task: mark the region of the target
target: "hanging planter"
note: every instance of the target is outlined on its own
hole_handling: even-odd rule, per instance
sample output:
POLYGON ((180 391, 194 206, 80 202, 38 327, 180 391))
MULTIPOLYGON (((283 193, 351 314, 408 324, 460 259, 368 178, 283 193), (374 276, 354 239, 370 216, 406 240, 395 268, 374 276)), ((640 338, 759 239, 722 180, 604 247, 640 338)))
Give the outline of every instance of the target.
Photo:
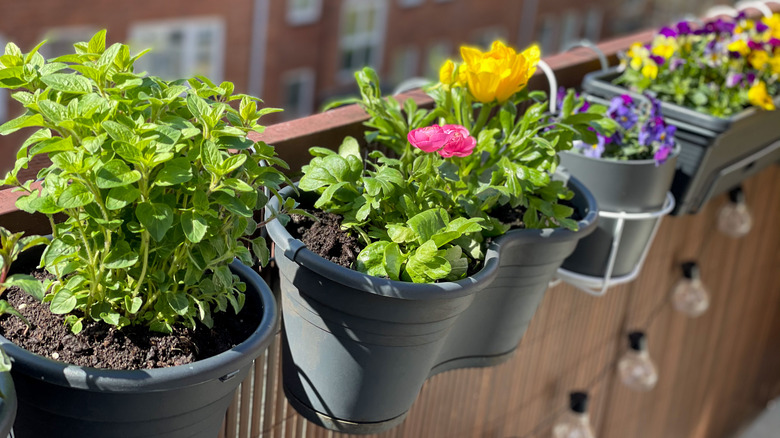
POLYGON ((561 164, 592 191, 599 204, 601 217, 596 231, 579 242, 577 249, 562 265, 562 280, 573 273, 603 280, 602 287, 631 280, 637 276, 661 218, 673 205, 668 194, 680 149, 674 142, 675 129, 664 122, 657 101, 646 97, 635 100, 627 95, 621 95, 608 102, 592 97, 587 98, 589 104, 609 105, 607 113, 617 123, 617 131, 608 137, 599 135, 598 142, 592 145, 579 143, 573 150, 561 153, 561 164))
POLYGON ((677 204, 673 214, 696 213, 709 199, 734 187, 740 182, 780 159, 780 134, 776 128, 780 123, 780 113, 773 110, 780 101, 775 97, 778 86, 774 65, 767 61, 777 49, 768 35, 775 31, 776 20, 751 20, 741 15, 734 19, 709 21, 696 29, 693 23, 681 22, 670 28, 662 28, 649 46, 634 44, 624 60, 625 67, 590 73, 584 77, 583 89, 589 93, 608 98, 628 93, 635 97, 634 89, 648 90, 658 94, 663 101, 662 108, 668 122, 677 127, 677 139, 682 147, 672 188, 677 204))
MULTIPOLYGON (((594 230, 597 216, 596 204, 589 192, 573 178, 568 183, 575 192, 574 206, 583 217, 576 232, 564 229, 514 230, 496 239, 488 248, 483 269, 460 281, 425 284, 409 283, 374 277, 337 265, 313 253, 276 221, 269 223, 267 229, 276 246, 276 260, 280 271, 284 333, 283 376, 284 390, 292 405, 310 421, 330 429, 350 433, 374 433, 388 429, 402 422, 427 378, 439 372, 457 368, 494 365, 507 359, 517 347, 556 270, 582 237, 594 230)), ((282 190, 283 197, 293 196, 292 187, 282 190)), ((270 209, 279 205, 272 199, 270 209)), ((299 199, 305 204, 314 200, 299 199)))

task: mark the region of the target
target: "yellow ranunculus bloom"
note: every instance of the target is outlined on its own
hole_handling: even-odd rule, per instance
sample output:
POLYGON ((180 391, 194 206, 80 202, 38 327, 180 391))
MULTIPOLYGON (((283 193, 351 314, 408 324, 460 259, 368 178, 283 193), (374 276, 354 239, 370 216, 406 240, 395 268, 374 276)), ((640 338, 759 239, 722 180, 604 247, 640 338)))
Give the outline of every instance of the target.
POLYGON ((748 98, 751 104, 758 107, 762 108, 766 110, 774 110, 775 106, 771 96, 768 95, 766 85, 763 81, 759 81, 749 89, 748 94, 748 98))
POLYGON ((745 56, 751 51, 748 45, 743 39, 738 39, 730 43, 729 43, 727 47, 729 51, 734 52, 740 53, 740 55, 745 56))
POLYGON ((769 56, 767 52, 762 50, 757 50, 752 52, 751 52, 748 58, 749 63, 756 69, 759 70, 763 68, 769 61, 769 56))
MULTIPOLYGON (((502 103, 508 100, 527 85, 529 79, 534 74, 540 58, 540 51, 538 45, 533 45, 518 55, 514 49, 505 45, 499 41, 494 41, 489 51, 483 53, 477 48, 463 46, 460 51, 464 61, 463 68, 463 76, 470 92, 476 100, 485 103, 496 101, 502 103)), ((459 78, 462 73, 459 67, 459 78)))
POLYGON ((641 74, 646 77, 652 79, 656 79, 658 74, 658 67, 656 64, 651 61, 649 61, 641 70, 641 74))
POLYGON ((454 62, 448 59, 441 67, 439 73, 439 79, 442 84, 449 85, 453 85, 456 81, 453 75, 455 67, 454 62))

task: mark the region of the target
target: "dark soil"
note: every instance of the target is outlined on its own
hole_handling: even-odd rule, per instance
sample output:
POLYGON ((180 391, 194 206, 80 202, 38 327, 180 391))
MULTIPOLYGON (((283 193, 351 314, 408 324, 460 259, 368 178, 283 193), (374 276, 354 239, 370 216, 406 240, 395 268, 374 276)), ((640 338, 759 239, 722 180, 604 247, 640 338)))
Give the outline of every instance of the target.
MULTIPOLYGON (((200 325, 194 330, 177 326, 171 335, 151 332, 144 326, 130 326, 119 330, 102 322, 86 322, 83 330, 78 334, 73 334, 64 322, 64 315, 55 315, 50 312, 47 304, 42 303, 16 288, 9 288, 5 293, 5 299, 31 323, 32 327, 28 327, 20 318, 7 314, 0 316, 0 334, 28 351, 57 360, 81 366, 122 370, 157 368, 188 364, 227 351, 245 340, 259 326, 259 317, 245 306, 238 316, 230 309, 226 312, 214 313, 214 329, 200 325)), ((33 275, 40 279, 49 274, 37 270, 33 275)))
MULTIPOLYGON (((512 229, 519 229, 526 228, 522 218, 527 209, 521 206, 514 208, 507 204, 494 208, 489 214, 502 222, 502 223, 509 224, 512 229)), ((578 209, 568 200, 558 200, 559 204, 568 206, 574 209, 572 216, 570 218, 576 221, 580 221, 583 218, 578 209)))
POLYGON ((362 248, 359 243, 358 239, 341 229, 342 217, 336 214, 313 210, 306 210, 317 219, 312 219, 302 215, 292 215, 290 223, 287 228, 293 237, 300 240, 314 253, 330 261, 347 268, 351 268, 362 248))

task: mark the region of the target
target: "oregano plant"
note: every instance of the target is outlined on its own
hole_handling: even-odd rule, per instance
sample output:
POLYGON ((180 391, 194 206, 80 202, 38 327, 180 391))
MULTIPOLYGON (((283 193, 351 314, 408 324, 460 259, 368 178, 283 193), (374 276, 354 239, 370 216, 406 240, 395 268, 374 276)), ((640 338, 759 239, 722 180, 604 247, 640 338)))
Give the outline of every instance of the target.
MULTIPOLYGON (((287 168, 272 146, 246 138, 250 131, 263 132, 257 119, 278 109, 258 107, 259 99, 235 92, 231 82, 216 84, 201 76, 187 80, 168 81, 134 70, 134 63, 144 52, 131 57, 128 45, 117 43, 106 47, 105 29, 86 42, 74 44, 76 52, 47 61, 38 53, 39 45, 26 54, 10 42, 0 58, 0 86, 13 90, 11 97, 22 104, 26 112, 0 126, 3 136, 23 128, 37 128, 19 148, 14 168, 2 182, 25 192, 16 202, 19 209, 49 216, 53 234, 40 262, 55 278, 41 297, 55 314, 65 314, 73 332, 81 331, 86 320, 101 320, 117 328, 140 323, 155 331, 170 332, 176 322, 192 327, 199 321, 211 327, 213 311, 240 310, 245 302, 245 286, 227 266, 235 258, 250 266, 256 260, 265 265, 270 255, 263 238, 254 236, 260 224, 253 219, 253 212, 263 208, 268 200, 263 187, 275 195, 287 178, 275 167, 287 168), (19 173, 36 156, 45 155, 52 163, 37 174, 40 184, 19 180, 19 173)), ((294 206, 289 200, 279 214, 284 217, 294 206)))

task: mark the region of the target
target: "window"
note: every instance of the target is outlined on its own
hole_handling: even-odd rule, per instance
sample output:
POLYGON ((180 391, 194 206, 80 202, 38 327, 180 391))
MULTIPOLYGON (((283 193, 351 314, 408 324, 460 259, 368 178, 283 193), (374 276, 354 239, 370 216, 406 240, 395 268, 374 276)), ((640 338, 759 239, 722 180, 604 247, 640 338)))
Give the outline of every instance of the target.
POLYGON ((136 65, 138 71, 147 71, 149 74, 159 76, 165 79, 174 79, 191 77, 195 75, 203 75, 218 83, 222 80, 223 72, 224 32, 224 23, 219 18, 203 18, 203 19, 154 22, 133 25, 130 30, 131 45, 138 51, 149 47, 153 50, 139 59, 136 65))
POLYGON ((419 50, 415 47, 410 46, 396 51, 393 57, 393 62, 391 78, 394 84, 398 84, 406 80, 417 76, 419 59, 419 50))
POLYGON ((587 13, 585 23, 585 38, 594 43, 598 41, 601 35, 603 15, 603 11, 597 7, 591 7, 587 13))
POLYGON ((281 113, 285 120, 290 120, 306 116, 312 113, 313 109, 314 87, 315 76, 313 70, 308 68, 304 68, 290 71, 284 74, 282 79, 283 89, 283 104, 284 112, 281 113))
POLYGON ((452 49, 450 43, 445 41, 444 41, 433 44, 428 50, 426 71, 425 76, 437 80, 438 80, 439 71, 442 65, 451 55, 452 49))
POLYGON ((74 44, 80 42, 88 42, 98 29, 90 26, 73 26, 75 27, 52 28, 46 31, 43 37, 47 42, 40 49, 41 53, 45 58, 49 59, 68 54, 74 53, 74 44))
POLYGON ((558 22, 556 17, 548 15, 542 19, 537 36, 537 40, 543 55, 548 55, 554 53, 555 49, 558 22))
POLYGON ((320 17, 322 6, 322 0, 287 0, 287 22, 291 25, 302 25, 316 22, 320 17))
POLYGON ((340 42, 340 72, 345 81, 351 80, 352 72, 367 65, 378 69, 381 57, 386 21, 387 5, 385 0, 346 0, 342 7, 340 42))
POLYGON ((567 49, 569 45, 579 40, 580 39, 582 23, 580 17, 576 11, 568 11, 563 18, 559 51, 563 51, 567 49))
POLYGON ((418 6, 424 3, 425 0, 398 0, 399 5, 403 7, 411 7, 418 6))
POLYGON ((476 32, 474 37, 472 40, 474 44, 484 49, 489 49, 493 42, 496 40, 506 41, 506 33, 503 28, 499 27, 489 27, 476 32))

